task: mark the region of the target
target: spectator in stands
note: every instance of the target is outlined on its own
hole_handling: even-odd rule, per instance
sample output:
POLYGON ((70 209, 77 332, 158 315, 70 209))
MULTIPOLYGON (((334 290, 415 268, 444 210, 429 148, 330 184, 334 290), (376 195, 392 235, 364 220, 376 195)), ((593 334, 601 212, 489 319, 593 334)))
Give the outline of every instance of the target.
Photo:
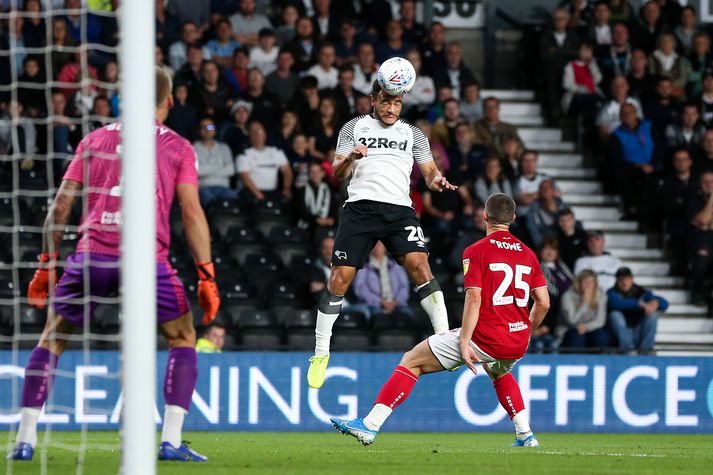
POLYGON ((284 151, 289 150, 292 146, 295 135, 301 132, 301 126, 298 115, 292 109, 286 109, 282 112, 279 129, 272 133, 271 140, 272 144, 284 151))
POLYGON ((516 183, 520 176, 520 160, 524 152, 524 151, 519 141, 516 137, 510 136, 504 138, 501 147, 502 151, 500 155, 501 165, 506 176, 512 183, 516 183))
POLYGON ((423 73, 433 78, 437 71, 445 66, 446 62, 445 53, 446 49, 445 32, 445 27, 441 22, 435 21, 431 23, 428 36, 422 45, 421 50, 421 56, 423 63, 423 73))
POLYGON ((196 353, 222 353, 225 344, 226 328, 220 323, 214 321, 206 327, 202 337, 197 340, 196 345, 196 353))
POLYGON ((299 76, 291 69, 294 64, 294 59, 292 53, 287 50, 281 50, 277 57, 277 69, 268 74, 265 80, 265 90, 276 98, 282 107, 285 107, 292 99, 299 84, 299 76))
POLYGON ((213 117, 220 126, 228 117, 229 109, 233 102, 231 98, 231 91, 225 81, 223 81, 220 75, 220 66, 214 61, 208 60, 203 62, 201 69, 201 76, 202 80, 196 100, 196 105, 200 115, 213 117))
POLYGON ((673 31, 673 33, 678 44, 678 53, 682 56, 687 56, 692 52, 693 46, 693 40, 696 34, 699 33, 698 24, 698 20, 695 8, 690 5, 681 8, 680 21, 673 31))
POLYGON ((502 171, 502 167, 499 158, 495 156, 491 156, 486 160, 485 165, 484 174, 477 179, 474 188, 475 191, 474 196, 483 204, 486 202, 488 197, 494 193, 504 193, 511 196, 513 195, 510 182, 502 171))
POLYGON ((699 32, 694 35, 692 42, 692 50, 687 58, 691 69, 688 78, 688 83, 686 87, 686 96, 690 99, 700 95, 702 91, 702 85, 703 75, 706 70, 713 68, 713 55, 710 49, 710 38, 706 32, 699 32))
POLYGON ((599 68, 593 58, 593 51, 591 45, 582 42, 578 51, 578 58, 570 62, 565 66, 562 81, 564 92, 562 99, 562 112, 574 116, 582 115, 587 126, 591 127, 595 120, 596 113, 603 99, 603 93, 599 87, 602 77, 599 68))
POLYGON ((68 50, 76 44, 69 35, 66 23, 60 18, 56 17, 52 19, 52 48, 51 52, 52 76, 55 79, 63 66, 72 60, 74 56, 74 52, 68 50))
POLYGON ((396 314, 411 317, 413 313, 408 304, 408 299, 410 286, 406 271, 387 255, 385 246, 379 240, 370 253, 368 261, 354 279, 354 293, 358 300, 358 304, 367 305, 369 319, 381 314, 396 314))
POLYGON ((308 167, 308 180, 305 186, 297 189, 295 197, 295 203, 297 210, 298 226, 309 231, 318 243, 330 231, 336 226, 339 213, 339 201, 326 181, 326 172, 318 162, 311 162, 308 167))
POLYGON ((319 108, 319 116, 318 120, 309 125, 312 127, 309 133, 309 152, 311 156, 321 161, 325 159, 328 151, 333 148, 336 143, 338 133, 339 119, 337 113, 336 102, 330 95, 320 99, 319 108))
POLYGON ((299 17, 299 11, 296 5, 289 3, 284 6, 282 10, 281 23, 275 30, 276 42, 279 47, 282 48, 293 39, 296 33, 296 24, 299 17))
POLYGON ((236 192, 230 188, 230 180, 235 174, 235 167, 231 150, 226 144, 216 141, 217 130, 215 122, 210 118, 205 118, 200 121, 199 140, 192 144, 195 150, 199 176, 199 194, 202 205, 206 208, 216 200, 233 200, 237 198, 236 192))
POLYGON ((204 31, 208 29, 210 20, 210 11, 209 2, 204 0, 200 1, 192 0, 169 0, 166 6, 166 12, 168 16, 172 18, 175 23, 182 24, 188 21, 194 21, 201 35, 204 31))
POLYGON ((631 104, 635 109, 638 116, 643 117, 642 107, 638 99, 628 95, 629 89, 627 80, 622 76, 618 76, 613 79, 611 85, 611 91, 612 99, 603 105, 599 112, 596 122, 601 137, 606 139, 621 125, 620 110, 623 104, 631 104))
POLYGON ((661 11, 660 7, 656 1, 649 1, 641 7, 639 20, 633 24, 631 36, 632 42, 636 48, 642 49, 646 54, 650 54, 654 51, 659 36, 665 29, 661 16, 661 11))
POLYGON ((306 186, 308 179, 308 166, 314 159, 308 154, 308 139, 304 133, 296 133, 293 138, 290 148, 287 150, 286 154, 293 169, 294 177, 295 175, 294 184, 295 188, 300 188, 306 186))
POLYGON ((230 22, 224 18, 220 18, 215 26, 216 38, 208 41, 204 47, 204 58, 211 59, 223 67, 230 67, 234 51, 242 46, 241 44, 233 38, 234 34, 232 30, 230 22))
POLYGON ((235 39, 240 43, 249 47, 255 46, 258 42, 258 34, 261 29, 266 28, 272 29, 272 25, 266 16, 255 11, 255 0, 240 0, 240 11, 229 17, 233 32, 235 32, 235 39))
POLYGON ((357 98, 364 95, 354 88, 354 71, 350 65, 341 65, 338 71, 338 85, 328 93, 336 101, 337 115, 339 118, 339 126, 356 115, 356 106, 357 98))
POLYGON ((388 24, 386 38, 382 41, 378 43, 375 49, 375 55, 377 63, 382 63, 392 57, 405 57, 411 46, 411 45, 403 40, 403 30, 399 21, 395 20, 391 20, 388 24))
POLYGON ((242 47, 237 49, 233 53, 231 67, 226 69, 224 72, 225 77, 236 94, 242 94, 248 89, 248 80, 250 65, 249 52, 247 48, 242 47))
POLYGON ((687 205, 687 216, 692 227, 690 232, 688 245, 689 253, 689 262, 691 289, 691 300, 694 305, 705 305, 710 302, 710 293, 711 287, 710 278, 713 271, 713 169, 707 169, 700 175, 699 184, 699 190, 689 198, 687 205))
MULTIPOLYGON (((529 211, 529 206, 539 198, 539 191, 541 183, 551 178, 546 175, 538 172, 538 155, 536 151, 532 150, 525 150, 520 158, 520 173, 517 179, 514 183, 514 195, 517 205, 517 214, 522 217, 526 216, 529 211)), ((555 189, 555 197, 559 196, 559 192, 555 189)))
POLYGON ((577 56, 577 50, 580 41, 576 33, 568 28, 570 17, 566 10, 558 7, 553 13, 552 29, 542 34, 539 47, 539 56, 543 72, 544 86, 544 101, 549 119, 556 119, 560 117, 560 105, 563 70, 566 64, 577 56))
POLYGON ((169 64, 174 71, 178 71, 188 61, 188 49, 189 45, 193 44, 199 40, 200 36, 197 25, 194 21, 185 21, 181 28, 181 39, 172 44, 169 49, 169 64))
POLYGON ((588 250, 587 245, 587 235, 582 227, 578 225, 574 213, 571 208, 566 207, 559 210, 557 221, 557 233, 556 237, 559 244, 559 253, 562 260, 570 269, 574 268, 577 259, 587 254, 588 250))
POLYGON ((250 60, 251 66, 256 67, 261 71, 264 76, 267 76, 277 69, 276 62, 279 53, 279 49, 275 43, 275 34, 272 29, 264 28, 259 31, 258 36, 258 45, 252 48, 250 52, 250 60))
POLYGON ((242 96, 244 100, 252 103, 253 107, 251 117, 259 121, 264 124, 275 124, 279 119, 279 104, 275 96, 264 90, 265 79, 261 72, 256 68, 250 68, 248 76, 248 86, 247 90, 242 96))
MULTIPOLYGON (((300 80, 299 88, 289 107, 296 111, 302 124, 311 124, 316 123, 319 119, 319 110, 320 96, 317 87, 317 80, 312 76, 303 76, 300 80)), ((369 107, 371 111, 371 104, 369 100, 369 107)))
POLYGON ((588 254, 575 260, 574 272, 577 276, 583 270, 588 269, 593 271, 596 275, 601 289, 605 291, 612 287, 615 282, 615 270, 622 266, 619 258, 604 251, 605 241, 604 234, 598 230, 592 230, 587 232, 587 244, 588 254))
POLYGON ((359 45, 357 61, 353 66, 355 76, 354 87, 362 93, 368 96, 371 92, 373 82, 376 78, 376 74, 378 70, 378 66, 375 62, 375 58, 374 47, 368 43, 363 43, 359 45))
POLYGON ((188 46, 187 61, 175 74, 174 79, 175 84, 182 84, 187 85, 189 102, 196 103, 202 79, 201 74, 203 59, 202 49, 198 44, 193 44, 188 46))
MULTIPOLYGON (((421 58, 418 49, 413 48, 405 56, 412 64, 416 72, 416 80, 413 87, 410 92, 403 97, 403 103, 404 111, 401 115, 413 113, 414 116, 427 110, 435 100, 436 90, 433 79, 427 75, 421 73, 421 58)), ((481 118, 482 116, 482 104, 481 106, 481 118)))
POLYGON ((669 153, 678 149, 685 149, 691 154, 698 150, 701 145, 705 131, 705 127, 699 122, 700 116, 696 103, 688 103, 683 106, 681 114, 676 122, 667 126, 665 130, 665 135, 666 147, 669 153))
POLYGON ((594 7, 594 20, 587 25, 587 33, 586 37, 588 42, 594 46, 594 48, 601 47, 609 47, 612 42, 611 13, 609 5, 604 1, 597 1, 594 7))
POLYGON ((665 142, 665 134, 666 128, 674 122, 679 113, 680 107, 680 103, 673 95, 672 81, 668 77, 659 76, 657 83, 655 96, 651 100, 644 104, 644 117, 651 122, 655 143, 659 146, 664 146, 665 142))
POLYGON ((462 90, 460 106, 461 104, 461 114, 469 123, 473 124, 484 117, 483 104, 480 98, 480 87, 476 80, 472 82, 464 84, 462 90))
POLYGON ((530 351, 534 353, 552 353, 558 350, 560 342, 556 334, 557 327, 561 310, 561 299, 565 292, 571 287, 574 277, 568 266, 560 259, 557 239, 549 237, 544 239, 539 251, 540 268, 546 280, 550 297, 550 307, 541 325, 532 332, 530 351))
POLYGON ((439 118, 432 126, 432 132, 431 141, 440 144, 446 149, 455 143, 455 130, 457 125, 461 119, 460 112, 460 102, 454 98, 450 98, 444 102, 444 112, 443 117, 439 118))
POLYGON ((339 38, 335 43, 335 53, 336 55, 335 64, 339 67, 346 65, 350 66, 357 61, 357 56, 359 44, 356 40, 357 28, 354 19, 346 18, 341 20, 339 31, 339 38))
POLYGON ((635 284, 632 272, 628 267, 621 267, 616 272, 616 285, 607 291, 608 309, 608 324, 618 341, 620 351, 630 353, 640 352, 645 354, 653 351, 657 326, 658 315, 668 309, 668 302, 663 298, 646 289, 635 284))
POLYGON ((113 122, 110 104, 108 98, 102 95, 98 95, 94 97, 92 107, 89 112, 90 116, 93 116, 89 126, 90 130, 95 130, 113 122))
POLYGON ((704 134, 700 153, 693 155, 694 161, 693 170, 694 168, 694 173, 699 174, 704 171, 713 169, 713 130, 709 129, 704 134))
POLYGON ((667 241, 683 250, 679 244, 685 240, 689 227, 686 211, 687 198, 695 192, 697 184, 697 179, 692 173, 692 166, 693 162, 689 150, 685 148, 677 148, 672 154, 673 170, 664 177, 656 194, 660 200, 659 210, 663 210, 666 237, 667 241))
POLYGON ((660 8, 661 14, 661 21, 665 29, 672 30, 678 23, 680 18, 682 6, 680 0, 656 0, 660 8))
POLYGON ((529 207, 526 217, 526 227, 530 236, 533 245, 537 248, 541 246, 544 239, 548 237, 553 237, 557 234, 557 229, 556 225, 559 211, 563 209, 564 205, 561 200, 556 195, 556 190, 553 182, 549 179, 545 179, 540 183, 538 197, 529 207))
POLYGON ((249 134, 248 127, 253 107, 252 103, 242 100, 238 100, 231 105, 230 113, 233 121, 223 135, 223 141, 230 147, 233 157, 243 153, 244 150, 250 146, 249 134))
POLYGON ((462 257, 465 249, 474 243, 485 237, 486 224, 483 217, 484 206, 476 202, 474 205, 474 210, 472 218, 472 226, 467 226, 458 232, 456 241, 452 248, 448 258, 448 264, 451 269, 459 272, 462 271, 462 257))
POLYGON ((335 53, 334 46, 330 43, 322 43, 319 48, 317 57, 319 62, 306 71, 305 74, 315 77, 317 79, 318 89, 322 90, 327 89, 331 89, 337 86, 338 82, 338 69, 334 66, 335 60, 335 53))
POLYGON ((485 160, 487 156, 487 148, 479 144, 475 144, 473 131, 470 125, 466 121, 461 121, 456 125, 455 132, 455 140, 448 152, 449 160, 451 169, 459 175, 463 183, 470 187, 477 177, 482 173, 485 160))
POLYGON ((647 103, 654 92, 656 82, 656 78, 649 73, 648 68, 648 58, 642 50, 637 49, 631 53, 630 68, 629 72, 626 78, 629 84, 629 94, 633 97, 637 98, 641 103, 647 103))
POLYGON ((271 146, 266 145, 267 136, 263 124, 257 120, 253 120, 249 126, 250 148, 236 158, 236 168, 244 188, 242 194, 246 199, 262 201, 266 199, 275 200, 282 198, 288 201, 292 199, 292 186, 293 176, 292 169, 283 151, 271 146), (278 182, 281 174, 282 190, 278 190, 278 182))
POLYGON ((619 189, 626 215, 643 218, 645 211, 653 211, 648 208, 647 195, 653 186, 653 180, 655 172, 661 169, 661 161, 655 145, 650 122, 637 118, 637 112, 634 106, 630 104, 624 104, 621 108, 621 125, 614 131, 610 145, 610 158, 617 175, 619 189))
POLYGON ((28 116, 33 117, 38 117, 46 111, 45 86, 46 78, 40 67, 37 57, 33 56, 28 56, 24 58, 23 67, 23 73, 19 78, 19 83, 17 89, 17 99, 24 107, 28 116), (33 85, 28 87, 27 85, 33 85))
POLYGON ((36 48, 45 46, 46 38, 46 24, 42 15, 42 6, 40 0, 28 0, 24 2, 24 11, 32 15, 24 18, 22 26, 22 37, 25 47, 32 48, 36 48))
POLYGON ((702 89, 702 93, 697 97, 692 100, 698 105, 700 109, 701 119, 706 128, 709 129, 713 126, 713 69, 709 69, 703 72, 702 89))
POLYGON ((320 296, 325 288, 331 272, 331 259, 333 251, 334 238, 330 236, 326 236, 322 240, 319 247, 319 254, 310 270, 310 278, 309 289, 314 304, 317 305, 320 296))
POLYGON ((423 43, 428 33, 426 27, 422 24, 416 21, 416 0, 403 0, 401 2, 399 11, 400 15, 400 23, 403 30, 403 37, 405 41, 414 47, 417 47, 423 43))
POLYGON ((469 68, 464 64, 461 44, 455 41, 449 43, 446 49, 446 67, 438 70, 433 77, 436 87, 446 86, 450 86, 453 92, 454 98, 460 99, 462 87, 475 81, 475 77, 469 68))
POLYGON ((291 51, 295 60, 294 70, 298 73, 304 72, 317 62, 317 46, 314 39, 314 34, 313 25, 311 19, 307 17, 301 17, 297 20, 296 27, 296 33, 293 39, 282 47, 291 51))
MULTIPOLYGON (((81 131, 74 123, 67 105, 66 97, 62 92, 56 91, 52 91, 52 106, 49 112, 52 119, 51 127, 52 143, 52 152, 55 154, 60 154, 60 161, 66 158, 72 158, 65 154, 71 154, 74 149, 73 145, 81 131)), ((62 176, 62 173, 55 173, 56 178, 62 176)), ((24 132, 24 128, 22 129, 18 128, 18 132, 24 132)), ((62 170, 63 166, 58 168, 62 170)))
POLYGON ((483 106, 484 108, 484 118, 474 124, 474 128, 476 136, 476 142, 485 145, 493 155, 500 153, 502 141, 507 137, 511 136, 517 137, 522 147, 522 142, 519 138, 517 132, 517 128, 513 125, 500 120, 500 101, 494 97, 489 97, 484 100, 483 106))
POLYGON ((630 69, 630 63, 632 56, 632 48, 629 42, 629 31, 626 25, 622 23, 616 23, 612 28, 612 42, 610 46, 599 46, 595 51, 595 55, 598 61, 602 76, 602 82, 605 86, 609 85, 614 77, 621 76, 628 76, 630 69))
POLYGON ((607 297, 605 292, 598 283, 597 276, 593 271, 587 269, 579 272, 575 272, 576 276, 570 289, 565 292, 561 300, 561 308, 564 334, 561 347, 580 349, 585 348, 603 348, 608 346, 609 340, 608 335, 604 328, 606 324, 607 310, 607 297))
POLYGON ((678 97, 683 95, 690 71, 690 66, 686 58, 679 55, 675 50, 676 44, 675 37, 669 33, 662 33, 657 42, 657 49, 651 54, 651 58, 648 65, 650 73, 655 76, 662 77, 670 79, 673 87, 673 96, 678 97))
POLYGON ((335 12, 330 8, 331 0, 313 0, 314 14, 311 19, 316 37, 318 41, 334 40, 337 36, 340 24, 335 12))
POLYGON ((195 140, 198 127, 198 114, 194 105, 188 101, 188 87, 184 84, 179 83, 175 86, 173 91, 174 97, 173 107, 169 110, 169 114, 165 124, 169 127, 191 142, 195 140))
POLYGON ((446 164, 447 156, 441 147, 432 147, 431 152, 436 164, 448 181, 459 187, 456 192, 434 193, 429 188, 422 188, 421 193, 423 205, 424 223, 434 228, 438 236, 448 236, 471 220, 474 209, 471 195, 466 186, 461 186, 461 176, 456 169, 454 173, 446 164))
POLYGON ((611 11, 611 22, 615 24, 618 23, 627 24, 631 23, 634 19, 634 11, 628 1, 629 0, 609 0, 609 4, 611 11))

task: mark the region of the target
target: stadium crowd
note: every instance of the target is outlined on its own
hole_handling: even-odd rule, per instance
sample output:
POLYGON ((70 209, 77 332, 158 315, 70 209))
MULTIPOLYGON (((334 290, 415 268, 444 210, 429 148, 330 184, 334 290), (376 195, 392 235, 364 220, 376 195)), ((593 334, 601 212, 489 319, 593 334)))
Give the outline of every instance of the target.
MULTIPOLYGON (((403 0, 394 16, 389 2, 210 0, 157 0, 155 61, 173 75, 174 104, 166 123, 194 144, 199 167, 200 196, 210 221, 223 306, 219 320, 225 327, 225 348, 311 348, 315 318, 311 309, 328 275, 332 244, 347 186, 335 180, 331 168, 339 128, 351 118, 371 112, 370 92, 380 61, 400 55, 412 61, 419 75, 412 92, 404 97, 403 117, 417 125, 431 140, 433 157, 450 182, 460 186, 457 192, 431 193, 414 167, 411 196, 429 241, 432 269, 446 294, 452 324, 458 323, 463 299, 461 257, 464 248, 485 235, 481 209, 489 193, 504 192, 516 198, 518 219, 512 232, 538 251, 554 302, 543 327, 533 336, 532 352, 617 346, 623 351, 651 351, 657 316, 667 308, 666 300, 633 283, 632 272, 605 251, 604 235, 598 230, 585 230, 562 197, 554 179, 538 171, 538 153, 525 148, 516 127, 501 120, 499 99, 481 96, 479 82, 463 60, 463 49, 438 21, 426 26, 417 22, 415 1, 403 0)), ((638 11, 624 0, 597 1, 571 0, 552 12, 552 26, 541 35, 542 95, 549 120, 556 123, 566 115, 579 117, 585 147, 598 152, 598 170, 609 191, 621 194, 626 216, 653 227, 664 213, 668 241, 688 262, 694 303, 705 303, 707 278, 713 273, 713 128, 713 55, 708 34, 697 21, 696 11, 672 1, 648 1, 638 11)), ((90 13, 76 14, 81 0, 64 0, 67 13, 43 17, 44 1, 23 1, 26 16, 15 15, 1 26, 0 85, 17 84, 16 93, 0 89, 0 155, 20 159, 4 161, 0 169, 2 191, 52 189, 84 133, 117 119, 120 108, 117 58, 110 48, 117 44, 116 1, 89 1, 90 13)), ((428 321, 414 302, 404 271, 377 247, 355 283, 333 341, 336 349, 408 349, 428 328, 428 321)), ((196 281, 183 238, 176 232, 171 260, 187 282, 196 281)), ((30 198, 20 203, 24 224, 32 224, 46 215, 46 200, 30 198)), ((13 201, 2 201, 2 224, 14 224, 13 201)), ((0 257, 6 261, 23 257, 10 255, 12 238, 5 234, 0 257)))

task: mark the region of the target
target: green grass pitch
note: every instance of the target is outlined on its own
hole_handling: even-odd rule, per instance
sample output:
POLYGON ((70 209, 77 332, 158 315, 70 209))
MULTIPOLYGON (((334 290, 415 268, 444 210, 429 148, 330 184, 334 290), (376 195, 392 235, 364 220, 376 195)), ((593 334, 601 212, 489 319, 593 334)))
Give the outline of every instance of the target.
MULTIPOLYGON (((385 474, 456 473, 481 474, 584 474, 589 473, 628 474, 713 473, 713 435, 607 434, 537 434, 543 446, 533 449, 511 448, 512 436, 508 434, 469 434, 387 433, 379 435, 374 445, 364 448, 353 438, 335 433, 189 433, 184 435, 197 450, 209 456, 208 463, 159 463, 158 473, 174 475, 189 474, 208 474, 213 475, 243 473, 278 474, 313 474, 364 473, 368 475, 385 474)), ((119 467, 119 435, 115 432, 90 432, 88 438, 90 443, 105 445, 104 449, 92 449, 87 452, 83 474, 116 474, 119 467)), ((76 473, 76 452, 58 447, 50 447, 47 452, 49 474, 76 473)), ((40 474, 40 449, 32 462, 16 462, 4 468, 7 474, 40 474)), ((51 439, 58 444, 77 445, 79 433, 54 432, 51 439)))

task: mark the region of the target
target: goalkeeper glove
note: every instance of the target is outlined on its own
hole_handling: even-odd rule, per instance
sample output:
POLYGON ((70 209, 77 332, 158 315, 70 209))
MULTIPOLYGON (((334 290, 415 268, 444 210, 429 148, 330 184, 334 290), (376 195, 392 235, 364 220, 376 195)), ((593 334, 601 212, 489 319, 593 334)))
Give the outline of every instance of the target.
POLYGON ((45 252, 39 255, 39 266, 29 284, 27 295, 30 305, 40 309, 45 307, 49 291, 49 289, 54 287, 56 283, 56 277, 55 262, 58 257, 58 252, 50 253, 45 252))
POLYGON ((220 299, 218 289, 215 280, 215 274, 214 265, 211 261, 207 263, 196 263, 196 268, 199 276, 198 287, 198 300, 200 305, 204 312, 201 322, 205 326, 214 320, 220 305, 220 299))

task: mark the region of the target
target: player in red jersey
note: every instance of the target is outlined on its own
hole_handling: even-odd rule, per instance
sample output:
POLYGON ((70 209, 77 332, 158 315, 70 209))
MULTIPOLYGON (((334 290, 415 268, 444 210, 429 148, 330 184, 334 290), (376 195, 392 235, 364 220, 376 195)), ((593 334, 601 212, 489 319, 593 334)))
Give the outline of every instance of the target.
POLYGON ((340 432, 352 435, 365 445, 371 444, 383 424, 396 407, 404 402, 421 375, 446 370, 452 371, 464 364, 477 374, 476 363, 480 363, 493 382, 499 401, 514 423, 516 434, 515 446, 539 446, 538 442, 531 430, 519 387, 511 372, 514 366, 526 353, 532 330, 539 327, 550 305, 546 282, 541 272, 536 255, 509 232, 509 225, 515 220, 515 203, 510 196, 498 192, 490 196, 485 205, 486 237, 467 248, 463 255, 466 295, 461 328, 433 335, 406 353, 390 378, 382 388, 372 409, 366 417, 352 420, 332 419, 333 424, 340 432), (533 309, 527 310, 531 296, 534 301, 533 309))

